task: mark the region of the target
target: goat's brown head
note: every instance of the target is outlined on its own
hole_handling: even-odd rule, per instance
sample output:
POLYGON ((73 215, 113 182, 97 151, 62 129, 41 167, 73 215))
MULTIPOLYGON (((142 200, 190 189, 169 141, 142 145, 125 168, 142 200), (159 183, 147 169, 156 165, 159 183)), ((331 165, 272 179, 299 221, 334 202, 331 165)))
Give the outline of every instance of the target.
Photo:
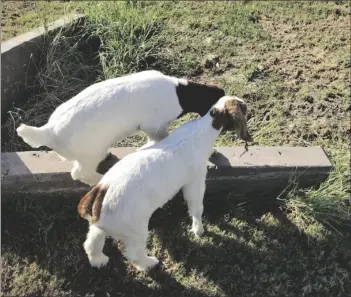
POLYGON ((249 142, 253 141, 252 137, 248 132, 246 116, 247 108, 246 103, 241 99, 235 96, 224 96, 211 108, 210 114, 213 118, 212 127, 218 130, 235 130, 239 139, 249 142))

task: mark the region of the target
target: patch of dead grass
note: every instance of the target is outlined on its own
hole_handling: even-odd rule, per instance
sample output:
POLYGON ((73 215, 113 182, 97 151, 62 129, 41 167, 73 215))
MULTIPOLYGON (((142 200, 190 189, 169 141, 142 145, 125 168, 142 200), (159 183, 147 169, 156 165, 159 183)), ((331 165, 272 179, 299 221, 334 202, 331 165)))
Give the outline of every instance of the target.
MULTIPOLYGON (((334 169, 327 181, 316 189, 292 189, 280 197, 280 209, 268 203, 247 203, 244 209, 228 194, 220 194, 205 201, 206 235, 200 239, 193 238, 189 232, 189 221, 184 206, 176 199, 171 205, 157 211, 150 223, 151 237, 148 246, 151 253, 161 258, 164 264, 163 270, 146 275, 138 273, 125 260, 109 239, 104 250, 111 259, 107 267, 100 270, 90 269, 82 247, 87 227, 77 216, 73 196, 70 202, 61 197, 50 200, 50 206, 29 197, 3 205, 4 218, 2 240, 3 267, 2 280, 5 297, 25 289, 12 275, 18 270, 25 284, 31 278, 35 290, 27 290, 49 296, 53 291, 68 296, 116 295, 157 296, 231 296, 235 294, 242 296, 350 296, 349 269, 351 264, 349 228, 351 216, 350 207, 346 202, 350 195, 350 158, 349 154, 350 132, 349 114, 345 112, 350 95, 349 84, 350 62, 349 3, 321 2, 283 2, 273 5, 268 0, 224 3, 162 2, 148 3, 132 8, 141 10, 157 8, 164 12, 159 15, 162 26, 155 44, 166 58, 153 65, 158 69, 203 82, 216 82, 227 91, 245 99, 248 103, 248 123, 257 144, 268 146, 281 145, 322 146, 333 161, 334 169), (210 55, 219 59, 219 67, 204 68, 203 62, 210 55), (46 284, 54 282, 53 290, 46 284), (37 285, 42 278, 45 285, 37 285), (51 205, 55 199, 60 205, 51 205), (28 274, 37 275, 33 279, 28 274)), ((234 133, 224 133, 215 145, 241 145, 234 133)), ((140 134, 121 141, 117 145, 140 146, 145 140, 145 136, 140 134)), ((189 115, 172 123, 171 129, 197 116, 189 115)), ((122 70, 114 67, 109 73, 122 70)))

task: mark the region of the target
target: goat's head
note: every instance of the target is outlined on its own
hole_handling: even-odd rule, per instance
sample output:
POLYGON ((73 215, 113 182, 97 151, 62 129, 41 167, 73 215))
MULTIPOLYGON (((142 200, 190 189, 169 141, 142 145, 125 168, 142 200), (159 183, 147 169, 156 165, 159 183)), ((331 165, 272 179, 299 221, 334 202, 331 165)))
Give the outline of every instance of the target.
POLYGON ((235 130, 239 139, 249 142, 253 141, 252 137, 248 131, 246 117, 247 107, 245 102, 241 99, 235 96, 224 96, 211 108, 210 114, 213 118, 212 125, 214 129, 221 130, 235 130))

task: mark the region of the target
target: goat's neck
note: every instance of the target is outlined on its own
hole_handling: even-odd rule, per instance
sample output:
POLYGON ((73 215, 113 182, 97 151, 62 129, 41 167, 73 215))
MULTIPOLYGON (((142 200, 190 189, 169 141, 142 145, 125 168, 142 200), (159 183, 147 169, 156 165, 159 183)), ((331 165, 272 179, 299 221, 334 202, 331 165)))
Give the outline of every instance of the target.
POLYGON ((219 136, 221 131, 221 129, 219 130, 215 129, 212 125, 213 120, 212 115, 208 114, 203 117, 197 120, 196 131, 193 136, 194 136, 193 141, 194 139, 194 146, 196 147, 197 151, 203 151, 209 157, 212 151, 212 149, 216 140, 219 136))

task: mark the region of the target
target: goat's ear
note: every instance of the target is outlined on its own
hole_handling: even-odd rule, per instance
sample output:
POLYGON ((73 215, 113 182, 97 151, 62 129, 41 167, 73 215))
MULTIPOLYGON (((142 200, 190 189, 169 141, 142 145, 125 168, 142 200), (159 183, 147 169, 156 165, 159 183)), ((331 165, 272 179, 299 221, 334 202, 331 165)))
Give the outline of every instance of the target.
POLYGON ((228 118, 228 114, 227 114, 225 109, 221 110, 215 107, 214 107, 210 110, 210 114, 213 119, 212 122, 212 127, 217 130, 219 130, 224 127, 227 126, 228 118))
POLYGON ((251 136, 248 131, 246 118, 247 108, 245 102, 238 98, 239 99, 228 100, 225 104, 225 109, 226 113, 229 117, 232 122, 231 128, 232 127, 234 127, 237 134, 239 138, 246 141, 251 142, 253 141, 251 136))
POLYGON ((243 101, 238 100, 239 106, 244 116, 246 116, 247 112, 247 106, 245 102, 243 101))

